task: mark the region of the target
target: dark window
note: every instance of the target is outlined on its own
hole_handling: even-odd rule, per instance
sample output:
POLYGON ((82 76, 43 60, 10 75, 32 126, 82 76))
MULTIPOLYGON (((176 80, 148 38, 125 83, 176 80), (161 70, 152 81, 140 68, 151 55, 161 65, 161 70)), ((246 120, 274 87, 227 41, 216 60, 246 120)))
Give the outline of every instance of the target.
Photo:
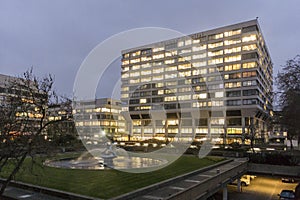
POLYGON ((230 91, 226 92, 226 97, 237 97, 241 96, 241 91, 230 91))
POLYGON ((226 111, 226 116, 241 116, 241 111, 239 110, 228 110, 230 111, 226 111))
POLYGON ((252 26, 244 27, 242 30, 243 34, 244 33, 255 31, 258 31, 258 29, 256 25, 254 25, 252 26))
POLYGON ((257 52, 254 52, 250 53, 242 54, 242 60, 253 59, 258 58, 258 56, 257 52))
POLYGON ((233 118, 231 119, 227 119, 227 125, 231 126, 232 125, 242 125, 241 118, 233 118))

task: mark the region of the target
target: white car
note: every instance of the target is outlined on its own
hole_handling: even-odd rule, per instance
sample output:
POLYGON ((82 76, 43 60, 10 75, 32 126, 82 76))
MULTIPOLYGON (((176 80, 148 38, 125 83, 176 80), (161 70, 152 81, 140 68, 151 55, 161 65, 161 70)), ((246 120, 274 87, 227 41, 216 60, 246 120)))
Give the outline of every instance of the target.
MULTIPOLYGON (((240 178, 241 184, 242 186, 246 186, 250 185, 250 176, 249 175, 245 175, 240 178)), ((236 186, 238 182, 237 178, 236 180, 232 182, 232 184, 236 184, 236 186)))

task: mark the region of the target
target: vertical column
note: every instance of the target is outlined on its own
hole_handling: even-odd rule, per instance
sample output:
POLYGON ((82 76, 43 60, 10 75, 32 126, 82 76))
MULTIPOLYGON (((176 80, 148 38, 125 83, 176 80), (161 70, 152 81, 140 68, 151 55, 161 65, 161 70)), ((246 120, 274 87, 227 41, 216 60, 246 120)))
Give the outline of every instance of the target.
POLYGON ((208 131, 207 138, 210 142, 211 138, 211 119, 209 116, 208 121, 208 131))
POLYGON ((239 177, 237 180, 237 191, 240 192, 241 192, 241 179, 239 177))
POLYGON ((223 187, 223 200, 227 200, 228 199, 228 195, 227 184, 223 187))
POLYGON ((245 144, 246 128, 245 125, 246 127, 245 122, 245 118, 243 115, 241 119, 242 119, 242 144, 245 144))

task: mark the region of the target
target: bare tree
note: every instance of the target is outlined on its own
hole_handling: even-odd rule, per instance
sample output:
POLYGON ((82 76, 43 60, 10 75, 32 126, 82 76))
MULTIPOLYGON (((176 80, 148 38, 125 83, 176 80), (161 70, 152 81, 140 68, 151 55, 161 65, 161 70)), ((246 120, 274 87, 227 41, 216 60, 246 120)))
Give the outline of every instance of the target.
POLYGON ((293 149, 292 140, 295 139, 300 139, 300 114, 299 116, 300 110, 300 54, 293 59, 288 60, 283 68, 281 73, 278 73, 276 80, 277 81, 279 100, 279 104, 282 110, 282 116, 280 119, 280 123, 285 126, 288 130, 288 136, 287 136, 290 141, 291 145, 291 149, 293 149))
POLYGON ((38 78, 33 74, 32 69, 24 73, 21 78, 15 78, 7 80, 6 95, 0 106, 0 157, 0 173, 9 173, 2 185, 0 191, 0 196, 4 194, 5 189, 18 172, 27 157, 33 158, 41 152, 45 152, 49 146, 49 141, 46 140, 45 133, 46 128, 51 124, 59 122, 60 120, 47 121, 47 111, 49 103, 53 100, 57 100, 57 96, 53 90, 53 85, 54 81, 51 75, 46 76, 42 78, 38 78))

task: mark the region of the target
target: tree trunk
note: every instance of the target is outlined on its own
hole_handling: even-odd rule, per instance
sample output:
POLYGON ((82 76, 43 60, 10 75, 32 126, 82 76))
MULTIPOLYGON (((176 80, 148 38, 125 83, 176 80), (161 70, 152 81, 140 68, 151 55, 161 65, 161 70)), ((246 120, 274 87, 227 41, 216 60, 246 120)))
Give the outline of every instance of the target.
POLYGON ((27 155, 27 152, 25 153, 24 154, 18 162, 16 166, 9 176, 2 185, 1 188, 0 192, 0 196, 3 196, 3 194, 6 188, 16 174, 19 170, 25 159, 27 155))
POLYGON ((290 140, 290 146, 292 152, 293 149, 293 142, 292 138, 288 139, 290 140))

